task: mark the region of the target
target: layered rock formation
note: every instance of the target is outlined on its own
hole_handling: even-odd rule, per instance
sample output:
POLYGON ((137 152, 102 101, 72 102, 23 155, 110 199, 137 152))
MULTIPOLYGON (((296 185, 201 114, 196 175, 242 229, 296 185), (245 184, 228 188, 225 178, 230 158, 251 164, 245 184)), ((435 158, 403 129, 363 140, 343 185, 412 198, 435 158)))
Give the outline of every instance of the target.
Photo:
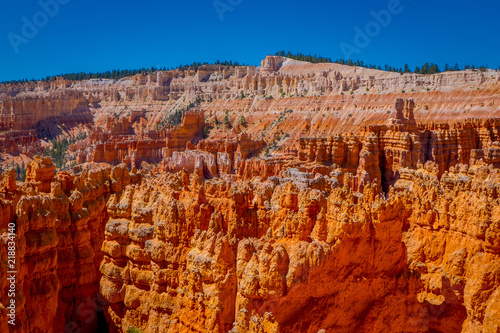
POLYGON ((219 177, 223 175, 228 176, 232 174, 239 174, 247 159, 258 154, 264 146, 263 140, 252 140, 251 137, 244 133, 237 134, 239 135, 232 134, 212 140, 205 139, 200 141, 196 146, 181 152, 174 152, 171 157, 166 157, 162 163, 161 167, 162 171, 175 172, 185 170, 189 172, 194 173, 203 178, 210 178, 219 177))
MULTIPOLYGON (((61 172, 54 178, 54 167, 49 159, 36 159, 28 168, 27 182, 17 187, 12 172, 3 176, 2 183, 2 227, 15 220, 18 246, 18 327, 5 326, 6 292, 2 297, 2 327, 14 332, 59 331, 72 327, 85 332, 96 331, 98 309, 103 309, 111 332, 126 332, 134 327, 144 332, 350 332, 354 331, 463 332, 495 331, 499 326, 498 297, 500 290, 500 170, 482 160, 473 165, 457 164, 438 177, 439 169, 433 161, 400 170, 401 177, 386 196, 380 196, 377 183, 365 182, 362 193, 351 190, 351 179, 356 176, 338 169, 326 177, 318 173, 314 178, 297 170, 287 169, 281 177, 253 178, 252 182, 220 179, 205 180, 196 173, 181 172, 142 177, 131 175, 123 166, 99 168, 88 165, 76 175, 61 172)), ((2 266, 1 274, 5 277, 6 267, 2 266)))
POLYGON ((78 142, 70 147, 76 158, 78 164, 89 162, 103 162, 116 165, 122 163, 136 167, 140 166, 141 162, 157 163, 176 152, 185 150, 188 144, 192 145, 202 138, 202 133, 205 123, 203 111, 192 111, 183 114, 180 126, 157 130, 146 130, 141 126, 143 118, 139 117, 140 125, 136 125, 139 116, 133 112, 130 117, 118 119, 114 118, 107 118, 104 127, 95 126, 88 139, 78 142))
POLYGON ((101 292, 109 302, 108 315, 112 330, 123 331, 135 326, 146 332, 266 332, 371 331, 494 331, 500 323, 497 315, 500 269, 498 242, 499 207, 498 196, 500 172, 487 166, 470 167, 464 174, 464 165, 459 169, 450 170, 440 182, 425 169, 416 169, 408 180, 411 191, 391 192, 386 199, 379 196, 375 187, 367 183, 361 196, 338 184, 338 179, 319 177, 313 187, 285 178, 249 182, 203 181, 195 174, 180 173, 163 177, 140 187, 131 187, 107 203, 111 218, 106 225, 105 256, 102 265, 101 292))
POLYGON ((7 154, 15 156, 21 153, 32 155, 41 150, 37 135, 35 130, 25 130, 23 131, 7 131, 0 133, 0 151, 7 154))
POLYGON ((27 181, 20 186, 16 186, 15 173, 11 172, 4 175, 1 190, 2 205, 1 211, 2 249, 6 248, 7 236, 6 230, 9 223, 15 223, 16 263, 16 326, 7 325, 6 306, 11 303, 6 290, 6 272, 13 269, 7 269, 6 260, 7 251, 2 251, 1 282, 2 292, 0 296, 1 312, 0 326, 3 332, 65 332, 77 329, 81 332, 96 332, 98 322, 97 311, 102 299, 98 292, 98 286, 100 278, 99 267, 102 258, 101 247, 104 237, 104 228, 108 218, 106 204, 110 194, 137 180, 137 176, 130 177, 128 171, 124 166, 99 168, 92 168, 77 175, 71 175, 65 172, 54 175, 55 168, 50 159, 35 158, 27 169, 27 181))
POLYGON ((27 83, 16 85, 0 85, 0 130, 22 130, 36 128, 42 138, 57 136, 57 128, 51 126, 55 120, 60 122, 62 127, 78 124, 89 124, 94 120, 98 122, 111 115, 128 116, 136 110, 144 110, 149 130, 153 130, 162 119, 198 99, 204 100, 199 107, 208 114, 223 117, 226 112, 230 113, 231 121, 236 122, 244 115, 247 119, 250 133, 259 133, 278 120, 282 112, 292 110, 300 113, 280 122, 280 127, 290 129, 294 128, 309 132, 306 136, 326 135, 341 131, 355 131, 361 123, 381 123, 390 117, 386 112, 396 98, 409 96, 419 101, 414 115, 419 122, 469 117, 480 118, 500 115, 498 93, 499 72, 493 70, 449 72, 432 75, 403 74, 336 64, 312 64, 275 56, 267 56, 259 67, 232 67, 216 65, 200 66, 197 72, 190 70, 177 70, 146 75, 138 75, 117 81, 98 79, 79 81, 69 81, 62 79, 50 82, 27 83), (319 124, 326 121, 326 127, 319 124))
POLYGON ((417 124, 414 118, 414 107, 415 103, 411 100, 397 99, 396 104, 396 116, 388 120, 388 125, 372 125, 362 127, 358 136, 349 135, 339 135, 322 138, 301 138, 299 142, 298 157, 301 161, 320 163, 326 165, 332 165, 331 170, 340 167, 343 171, 352 172, 357 167, 358 190, 362 191, 363 184, 367 182, 374 182, 383 186, 386 192, 400 177, 399 170, 403 168, 413 169, 428 162, 434 162, 437 168, 437 177, 440 178, 446 170, 458 164, 467 164, 474 165, 480 160, 496 168, 500 167, 498 156, 500 152, 500 119, 468 119, 451 123, 417 124))
POLYGON ((201 66, 197 72, 179 70, 118 80, 58 81, 0 87, 0 144, 5 154, 36 154, 38 138, 63 132, 78 124, 93 127, 89 137, 72 145, 67 157, 79 162, 73 173, 58 171, 50 159, 37 157, 27 166, 25 182, 17 182, 12 169, 0 176, 0 328, 1 332, 94 332, 108 329, 112 332, 261 332, 498 332, 500 325, 500 134, 498 73, 469 71, 431 75, 398 74, 332 64, 308 64, 280 57, 267 57, 259 67, 201 66), (8 271, 9 225, 15 225, 16 253, 16 326, 8 325, 8 271), (180 126, 159 126, 175 111, 184 113, 180 126))
POLYGON ((42 134, 50 133, 51 128, 48 123, 43 126, 39 126, 42 122, 48 119, 53 118, 70 126, 83 123, 92 123, 92 118, 89 107, 89 102, 81 92, 66 89, 66 83, 62 91, 60 89, 45 91, 37 89, 28 93, 20 93, 13 96, 5 96, 0 99, 0 130, 27 130, 37 127, 42 134))

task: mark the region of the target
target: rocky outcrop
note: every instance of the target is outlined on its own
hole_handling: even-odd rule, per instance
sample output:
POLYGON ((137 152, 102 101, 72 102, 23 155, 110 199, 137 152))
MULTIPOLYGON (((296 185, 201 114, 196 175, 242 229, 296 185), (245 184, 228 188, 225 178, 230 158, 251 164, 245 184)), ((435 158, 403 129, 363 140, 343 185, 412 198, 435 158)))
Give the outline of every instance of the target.
POLYGON ((202 138, 202 133, 205 123, 203 112, 194 112, 184 113, 180 126, 159 130, 146 131, 135 124, 138 122, 142 124, 143 117, 133 112, 130 117, 118 119, 108 117, 103 127, 95 126, 88 139, 73 144, 70 148, 78 164, 89 162, 103 162, 115 165, 124 163, 130 166, 139 167, 142 162, 157 163, 166 157, 170 157, 177 152, 185 150, 188 144, 192 145, 202 138))
MULTIPOLYGON (((2 316, 0 326, 6 332, 59 332, 77 329, 82 332, 95 332, 98 328, 97 311, 104 301, 98 292, 98 283, 100 279, 99 266, 102 260, 101 246, 104 238, 104 229, 107 219, 106 203, 109 195, 121 190, 125 186, 137 180, 137 176, 130 177, 127 169, 123 166, 112 168, 92 168, 75 176, 61 171, 55 176, 55 168, 50 159, 36 158, 27 166, 27 182, 18 187, 15 182, 15 173, 11 172, 3 176, 6 181, 1 185, 2 209, 1 226, 2 234, 1 247, 6 247, 10 231, 6 233, 9 223, 15 224, 16 263, 16 313, 15 326, 6 326, 6 307, 10 302, 5 284, 8 269, 6 265, 1 265, 2 289, 0 296, 2 316)), ((6 261, 7 250, 2 255, 2 262, 6 261)))
POLYGON ((440 182, 423 168, 413 171, 406 188, 397 193, 391 192, 387 199, 379 196, 375 185, 365 184, 362 195, 338 186, 342 173, 335 178, 318 178, 314 190, 297 179, 273 178, 263 182, 230 182, 219 180, 203 181, 195 174, 178 173, 150 180, 141 187, 131 186, 107 203, 111 218, 106 225, 105 256, 102 266, 101 292, 110 303, 107 310, 112 330, 123 331, 135 326, 145 331, 188 332, 236 332, 316 332, 320 330, 346 332, 357 331, 470 331, 488 329, 498 324, 496 295, 500 286, 498 282, 499 260, 497 227, 499 170, 484 166, 470 168, 465 175, 460 171, 449 171, 440 182), (472 202, 483 202, 471 209, 472 202))
POLYGON ((244 169, 245 161, 252 156, 257 156, 264 145, 263 140, 254 140, 244 132, 238 135, 230 135, 214 140, 201 140, 194 149, 190 149, 180 152, 174 152, 171 157, 165 158, 161 166, 162 171, 175 172, 185 170, 191 173, 195 172, 199 177, 210 178, 219 177, 223 175, 239 174, 240 170, 244 169))
POLYGON ((180 126, 167 132, 166 137, 166 149, 165 156, 171 156, 173 152, 185 150, 188 143, 194 144, 198 141, 202 139, 203 134, 202 133, 205 123, 204 113, 199 111, 190 112, 184 113, 180 126))
POLYGON ((431 75, 398 74, 334 64, 308 64, 280 57, 269 57, 258 67, 200 66, 197 71, 179 70, 131 77, 120 80, 56 81, 14 86, 0 85, 0 125, 5 131, 0 138, 5 153, 17 154, 32 146, 32 134, 53 133, 52 126, 64 131, 93 112, 94 127, 88 138, 72 145, 68 156, 81 163, 72 173, 58 171, 49 158, 35 157, 26 169, 26 182, 17 182, 14 170, 8 170, 0 179, 0 331, 22 332, 100 331, 127 332, 136 328, 144 332, 375 332, 392 331, 419 332, 495 332, 500 326, 500 170, 500 121, 498 115, 498 73, 469 71, 431 75), (7 325, 9 237, 14 224, 16 248, 16 327, 7 325), (178 111, 184 114, 180 126, 161 126, 168 115, 178 111))
MULTIPOLYGON (((74 175, 62 171, 54 177, 54 167, 49 159, 35 158, 28 168, 26 183, 16 184, 12 171, 1 178, 2 227, 16 223, 18 254, 18 332, 62 331, 72 326, 91 333, 97 329, 102 310, 111 332, 126 332, 134 327, 146 332, 231 332, 406 331, 410 332, 445 331, 494 331, 499 324, 497 298, 500 286, 499 199, 500 170, 482 159, 470 165, 456 164, 439 176, 439 167, 432 161, 398 169, 401 176, 386 195, 379 195, 380 185, 371 181, 357 181, 360 168, 349 174, 340 167, 325 173, 318 164, 311 173, 289 168, 284 156, 277 176, 263 177, 264 172, 248 173, 252 181, 217 178, 206 180, 194 170, 138 177, 123 165, 114 168, 85 165, 74 175)), ((376 158, 377 137, 371 133, 359 141, 360 153, 359 164, 368 171, 376 158)), ((9 301, 5 292, 0 300, 4 315, 9 301)), ((252 164, 257 159, 246 159, 245 168, 252 164)), ((6 276, 6 267, 2 265, 1 276, 6 276)), ((0 246, 6 247, 6 233, 0 246)), ((0 327, 9 327, 1 320, 0 327)))
POLYGON ((481 161, 496 168, 500 166, 498 158, 499 154, 500 130, 498 118, 486 119, 469 119, 452 123, 417 124, 413 116, 414 101, 398 99, 396 103, 396 117, 389 120, 389 125, 374 125, 362 127, 358 137, 351 134, 324 138, 301 138, 298 142, 298 158, 312 165, 323 164, 333 170, 338 167, 347 172, 351 172, 357 168, 357 190, 362 191, 363 184, 367 182, 374 182, 383 186, 384 191, 388 191, 401 176, 399 170, 403 168, 415 169, 418 165, 433 162, 437 168, 437 177, 440 178, 449 168, 461 163, 473 165, 481 161))
POLYGON ((37 137, 35 130, 29 130, 17 131, 9 130, 11 131, 1 132, 0 135, 0 151, 7 154, 15 156, 21 153, 32 156, 36 153, 42 150, 37 137))
MULTIPOLYGON (((25 83, 17 85, 0 85, 0 130, 22 130, 36 128, 40 137, 57 137, 57 126, 51 126, 56 119, 63 127, 98 122, 114 114, 121 117, 127 117, 138 110, 144 110, 148 130, 153 130, 161 120, 179 110, 188 108, 193 101, 203 100, 198 107, 211 116, 216 115, 221 119, 229 112, 232 122, 238 121, 243 115, 247 120, 249 134, 262 132, 263 128, 279 121, 282 130, 299 129, 297 136, 321 136, 358 130, 359 125, 381 123, 392 117, 386 112, 396 98, 408 96, 419 102, 415 105, 415 117, 418 122, 445 121, 458 118, 480 118, 500 116, 498 93, 499 72, 493 70, 450 72, 433 75, 403 74, 329 63, 313 64, 275 56, 267 56, 259 67, 208 65, 200 66, 196 72, 192 70, 175 70, 127 77, 117 81, 101 79, 74 81, 60 79, 50 82, 25 83), (291 110, 299 114, 284 120, 279 118, 280 113, 291 110)), ((268 140, 275 134, 273 129, 269 135, 268 140)))
POLYGON ((4 131, 9 130, 27 130, 37 127, 40 133, 50 132, 50 124, 46 123, 47 127, 37 125, 47 119, 54 118, 63 123, 69 126, 73 126, 92 122, 92 118, 89 107, 89 102, 81 92, 73 91, 69 90, 61 90, 45 92, 40 91, 27 94, 21 93, 12 97, 6 97, 0 98, 0 130, 4 131))

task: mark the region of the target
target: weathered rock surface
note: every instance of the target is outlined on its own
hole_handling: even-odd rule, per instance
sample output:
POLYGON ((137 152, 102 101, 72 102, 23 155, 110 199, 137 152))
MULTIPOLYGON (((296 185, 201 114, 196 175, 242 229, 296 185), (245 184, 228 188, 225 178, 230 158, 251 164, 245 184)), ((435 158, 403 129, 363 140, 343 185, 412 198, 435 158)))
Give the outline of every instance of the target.
POLYGON ((103 162, 115 165, 124 163, 130 166, 139 167, 142 162, 157 163, 177 152, 184 151, 189 144, 193 145, 203 137, 202 131, 205 125, 203 112, 194 111, 184 113, 180 126, 159 130, 145 130, 141 126, 144 118, 139 117, 139 122, 135 114, 121 119, 107 118, 104 128, 95 126, 88 139, 73 144, 70 148, 78 164, 89 162, 103 162))
POLYGON ((6 291, 7 251, 2 251, 1 282, 0 304, 1 312, 0 326, 3 332, 64 332, 78 328, 80 332, 97 332, 97 310, 103 303, 98 291, 100 278, 99 267, 103 257, 101 247, 104 237, 104 228, 108 218, 106 207, 107 198, 112 193, 119 191, 138 176, 130 177, 125 166, 98 168, 74 176, 64 172, 54 175, 55 168, 50 159, 35 158, 27 169, 27 182, 18 187, 15 182, 15 172, 6 174, 0 188, 2 201, 0 213, 2 235, 1 246, 4 250, 9 235, 5 232, 9 223, 15 223, 16 263, 16 326, 7 326, 6 307, 11 302, 6 291))
POLYGON ((197 72, 176 70, 118 80, 58 81, 0 87, 0 146, 5 154, 35 154, 38 150, 36 137, 51 137, 77 124, 94 125, 89 137, 70 146, 70 156, 78 163, 73 172, 58 172, 49 158, 34 157, 26 171, 26 182, 16 182, 14 170, 0 175, 0 331, 5 332, 95 332, 108 325, 111 332, 126 332, 135 327, 144 332, 308 332, 497 332, 500 328, 500 131, 499 73, 469 71, 431 75, 398 74, 334 64, 309 64, 280 57, 267 57, 260 67, 201 66, 197 72), (7 281, 8 223, 16 225, 16 327, 7 325, 8 286, 7 281), (159 127, 165 116, 187 108, 195 100, 197 105, 184 114, 180 126, 159 127))
MULTIPOLYGON (((124 166, 103 169, 87 165, 77 176, 59 172, 55 178, 50 160, 36 159, 30 166, 29 181, 18 187, 8 173, 2 179, 2 227, 14 220, 17 226, 19 269, 18 318, 20 325, 12 332, 58 332, 71 325, 85 332, 95 331, 97 323, 96 309, 102 306, 111 332, 126 332, 134 326, 144 332, 368 332, 374 331, 439 332, 494 332, 500 325, 498 294, 500 290, 500 170, 484 160, 473 165, 455 164, 438 177, 438 169, 433 162, 400 169, 401 177, 386 195, 380 195, 378 185, 367 180, 361 193, 351 188, 349 180, 356 176, 340 170, 325 176, 318 173, 313 179, 297 170, 287 169, 280 177, 254 178, 250 181, 217 178, 205 180, 196 173, 179 172, 139 177, 128 172, 124 166)), ((9 298, 2 294, 2 316, 9 298)), ((3 316, 0 327, 7 327, 3 316)))
POLYGON ((99 79, 80 81, 69 81, 60 78, 52 82, 41 82, 12 85, 0 85, 0 131, 37 129, 40 137, 55 137, 60 132, 57 128, 102 121, 112 115, 127 116, 144 109, 148 129, 153 130, 162 119, 198 99, 202 101, 199 106, 210 117, 217 116, 222 120, 227 113, 231 122, 236 123, 245 115, 249 134, 266 132, 265 137, 270 140, 278 129, 299 136, 323 136, 348 131, 355 132, 361 124, 379 124, 392 116, 386 112, 397 97, 412 98, 417 101, 415 117, 418 122, 447 121, 459 118, 480 118, 500 116, 499 83, 500 74, 494 70, 449 72, 432 75, 403 74, 336 64, 313 64, 269 55, 260 66, 231 67, 216 65, 201 66, 197 72, 190 70, 177 70, 146 75, 138 75, 116 81, 99 79), (281 115, 288 110, 294 110, 293 114, 285 119, 281 115))

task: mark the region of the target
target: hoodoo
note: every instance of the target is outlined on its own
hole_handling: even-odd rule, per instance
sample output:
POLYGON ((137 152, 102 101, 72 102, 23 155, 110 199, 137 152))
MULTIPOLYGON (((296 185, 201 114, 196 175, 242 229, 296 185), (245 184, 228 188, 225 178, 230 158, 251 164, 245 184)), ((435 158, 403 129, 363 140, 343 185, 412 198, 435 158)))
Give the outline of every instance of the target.
POLYGON ((211 65, 113 79, 68 80, 0 85, 0 144, 3 172, 0 177, 0 332, 172 332, 251 333, 398 332, 498 332, 500 325, 500 78, 498 71, 469 70, 428 75, 391 72, 330 63, 313 64, 278 56, 267 56, 259 67, 211 65), (9 325, 10 304, 15 304, 15 325, 9 325), (15 292, 11 294, 10 275, 15 277, 15 292))

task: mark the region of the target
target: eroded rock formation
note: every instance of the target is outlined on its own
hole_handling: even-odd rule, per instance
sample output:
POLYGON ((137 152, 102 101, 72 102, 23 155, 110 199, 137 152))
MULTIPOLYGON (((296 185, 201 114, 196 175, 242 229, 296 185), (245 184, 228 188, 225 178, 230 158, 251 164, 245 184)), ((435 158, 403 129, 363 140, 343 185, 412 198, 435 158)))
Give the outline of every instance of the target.
POLYGON ((308 64, 280 57, 267 57, 259 67, 200 66, 197 72, 176 70, 118 80, 58 81, 0 86, 0 144, 4 153, 34 155, 41 150, 37 138, 52 136, 77 124, 94 125, 89 137, 72 145, 69 154, 78 164, 72 172, 58 171, 49 158, 35 157, 27 166, 25 182, 16 182, 15 171, 9 170, 0 176, 0 331, 5 332, 95 332, 105 328, 113 332, 127 332, 135 328, 145 333, 162 332, 260 333, 281 332, 498 332, 500 324, 500 121, 498 115, 498 73, 469 71, 431 75, 397 74, 333 64, 308 64), (8 259, 9 224, 15 226, 16 252, 16 326, 8 325, 8 259), (163 125, 169 115, 183 109, 181 126, 163 125))
POLYGON ((139 168, 141 162, 157 163, 177 152, 185 150, 188 144, 194 144, 202 138, 202 132, 205 125, 203 112, 197 111, 184 113, 180 126, 153 130, 146 130, 141 126, 144 119, 133 113, 128 117, 119 119, 113 118, 107 118, 104 127, 95 126, 88 139, 76 143, 70 147, 78 164, 89 162, 103 162, 116 165, 122 163, 139 168))
POLYGON ((396 117, 389 120, 389 125, 371 125, 362 127, 358 137, 350 134, 324 138, 301 138, 299 142, 298 157, 301 161, 317 164, 332 165, 331 170, 338 168, 350 172, 357 167, 357 178, 358 190, 362 191, 363 184, 367 182, 374 182, 383 186, 386 192, 400 177, 399 169, 404 168, 416 169, 418 165, 428 162, 434 162, 437 168, 437 177, 440 178, 446 170, 458 164, 465 164, 474 165, 480 160, 496 168, 500 167, 500 119, 469 119, 448 123, 417 124, 413 115, 414 101, 398 99, 396 103, 396 117), (355 142, 355 146, 348 147, 348 142, 355 142))
POLYGON ((15 181, 15 173, 11 172, 5 175, 1 188, 2 203, 1 208, 2 249, 6 248, 7 236, 6 230, 9 223, 15 223, 16 261, 16 326, 6 326, 7 314, 6 306, 11 303, 5 290, 7 273, 6 259, 7 251, 2 251, 1 284, 1 313, 0 326, 3 332, 63 332, 77 328, 82 332, 97 332, 97 309, 102 298, 98 293, 100 276, 99 267, 103 257, 101 247, 104 237, 104 228, 108 218, 106 205, 110 194, 137 180, 137 176, 130 176, 125 166, 97 168, 93 167, 75 176, 65 172, 54 175, 55 167, 49 158, 36 158, 27 168, 27 181, 17 188, 15 181))
MULTIPOLYGON (((147 332, 298 332, 405 331, 409 332, 494 331, 500 324, 497 314, 500 288, 500 171, 483 160, 473 165, 456 164, 440 176, 434 161, 399 170, 402 176, 385 196, 380 195, 378 184, 367 181, 361 193, 353 190, 349 180, 356 176, 339 170, 326 176, 317 173, 313 179, 297 170, 288 169, 279 176, 253 178, 251 182, 218 178, 206 180, 195 173, 182 172, 142 177, 130 173, 124 166, 99 168, 88 166, 75 175, 60 173, 54 177, 54 168, 49 159, 37 159, 29 166, 27 182, 17 187, 11 173, 4 175, 2 184, 2 226, 15 220, 19 249, 18 332, 61 331, 68 323, 87 332, 96 331, 97 317, 90 302, 100 299, 111 332, 125 332, 133 326, 147 332)), ((5 293, 1 301, 5 305, 8 300, 5 293)))
POLYGON ((267 56, 259 67, 247 66, 235 67, 216 65, 200 66, 197 71, 185 70, 162 71, 115 80, 96 79, 80 81, 70 81, 60 78, 51 82, 35 82, 13 85, 0 85, 0 130, 25 130, 36 128, 40 137, 56 137, 62 128, 102 121, 113 114, 122 117, 131 115, 138 110, 143 110, 148 129, 153 131, 162 119, 198 100, 202 101, 199 106, 207 115, 223 117, 227 111, 232 122, 236 122, 244 115, 247 119, 249 133, 260 133, 272 125, 293 134, 292 129, 300 129, 298 136, 322 136, 348 131, 356 132, 360 124, 378 124, 391 118, 386 112, 396 98, 409 96, 420 102, 416 106, 415 117, 418 122, 445 121, 459 117, 487 118, 500 115, 498 91, 499 73, 494 70, 450 72, 433 75, 403 74, 336 64, 312 64, 275 56, 267 56), (286 119, 280 119, 280 114, 288 110, 301 112, 286 119))

